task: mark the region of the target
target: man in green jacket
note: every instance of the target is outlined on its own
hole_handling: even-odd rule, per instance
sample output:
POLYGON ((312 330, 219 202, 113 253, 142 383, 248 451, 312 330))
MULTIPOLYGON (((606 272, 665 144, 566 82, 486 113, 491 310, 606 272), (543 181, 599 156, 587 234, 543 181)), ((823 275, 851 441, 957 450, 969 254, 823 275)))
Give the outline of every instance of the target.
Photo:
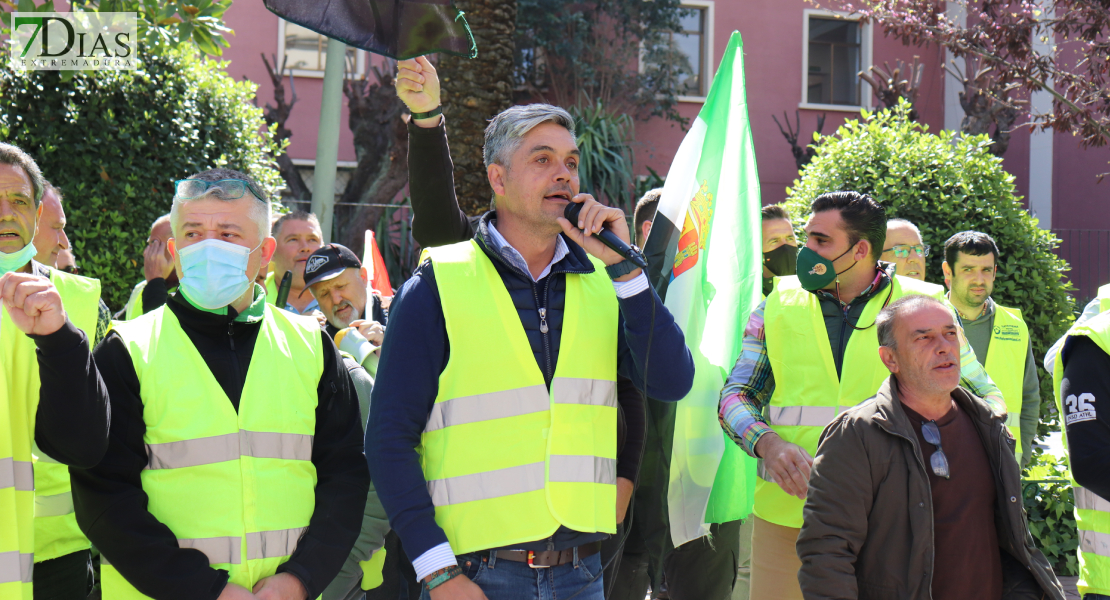
POLYGON ((840 414, 823 432, 812 470, 797 551, 802 566, 798 578, 805 599, 839 598, 921 600, 993 600, 1020 598, 1065 598, 1047 559, 1034 547, 1023 512, 1020 472, 1013 453, 1015 443, 1003 421, 987 403, 960 386, 960 334, 951 309, 937 299, 909 294, 884 309, 876 320, 880 358, 891 374, 874 397, 840 414))

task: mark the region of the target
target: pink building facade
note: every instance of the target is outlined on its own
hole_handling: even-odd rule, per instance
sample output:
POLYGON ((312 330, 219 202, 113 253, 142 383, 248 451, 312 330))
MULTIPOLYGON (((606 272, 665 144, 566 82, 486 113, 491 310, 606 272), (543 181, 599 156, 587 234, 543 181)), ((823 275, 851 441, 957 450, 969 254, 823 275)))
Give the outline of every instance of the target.
MULTIPOLYGON (((859 82, 854 74, 870 65, 909 63, 916 57, 925 68, 916 109, 931 131, 958 129, 963 113, 958 101, 959 84, 944 71, 945 52, 936 46, 912 47, 884 35, 880 28, 859 24, 847 16, 820 10, 805 0, 756 1, 752 0, 685 0, 683 4, 698 11, 685 20, 679 42, 702 78, 691 84, 691 96, 683 96, 678 110, 689 119, 696 116, 710 82, 705 75, 714 73, 733 30, 743 34, 749 109, 759 169, 763 203, 781 202, 798 173, 791 151, 772 118, 800 114, 802 143, 810 140, 820 115, 827 115, 823 132, 830 135, 842 123, 876 104, 869 85, 859 82)), ((1003 166, 1015 176, 1017 189, 1043 227, 1055 230, 1064 241, 1060 251, 1064 257, 1084 270, 1073 269, 1072 280, 1083 289, 1110 281, 1110 179, 1100 185, 1096 175, 1110 171, 1110 148, 1081 150, 1076 139, 1066 134, 1032 133, 1026 127, 1014 132, 1003 166)), ((225 17, 236 33, 226 54, 229 74, 257 82, 260 106, 272 101, 271 82, 259 55, 290 53, 290 61, 306 68, 296 71, 297 102, 288 125, 293 132, 289 154, 299 164, 310 166, 315 153, 317 121, 319 117, 322 65, 314 64, 314 41, 268 12, 260 2, 236 2, 225 17)), ((635 170, 646 175, 649 167, 665 175, 684 134, 680 126, 658 119, 636 125, 635 170)), ((339 154, 341 166, 355 159, 344 106, 339 154)), ((378 64, 380 59, 358 51, 359 65, 378 64)))

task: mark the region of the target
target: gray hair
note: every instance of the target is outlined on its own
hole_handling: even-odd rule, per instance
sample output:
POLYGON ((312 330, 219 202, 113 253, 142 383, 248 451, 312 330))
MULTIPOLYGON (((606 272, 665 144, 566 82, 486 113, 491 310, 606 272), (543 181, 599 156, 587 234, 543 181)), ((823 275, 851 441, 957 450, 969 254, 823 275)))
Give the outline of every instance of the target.
POLYGON ((272 225, 271 230, 274 237, 278 237, 285 223, 289 221, 303 221, 315 224, 316 228, 322 230, 318 217, 313 213, 298 209, 284 214, 275 216, 272 221, 272 225))
POLYGON ((43 197, 47 183, 44 178, 39 167, 32 157, 20 148, 14 145, 0 142, 0 164, 12 165, 21 168, 27 175, 30 180, 32 187, 34 205, 37 207, 43 197))
POLYGON ((895 319, 904 311, 918 308, 925 305, 936 305, 951 310, 944 302, 933 297, 920 294, 911 294, 902 297, 883 309, 876 318, 875 322, 876 326, 879 345, 893 350, 897 348, 894 333, 895 319))
MULTIPOLYGON (((258 202, 250 202, 248 216, 258 227, 260 240, 270 236, 271 226, 270 220, 271 208, 271 202, 268 197, 262 199, 258 202)), ((212 182, 228 179, 237 179, 247 182, 255 189, 260 189, 254 179, 244 173, 230 169, 219 168, 205 171, 192 175, 187 179, 195 179, 203 181, 212 182)), ((180 206, 187 202, 208 198, 214 198, 227 201, 234 201, 222 197, 220 193, 213 193, 219 188, 210 188, 209 192, 200 198, 190 199, 179 198, 175 193, 170 213, 171 228, 176 238, 180 221, 180 206)))
POLYGON ((894 218, 887 221, 887 226, 888 230, 891 225, 904 225, 910 227, 917 235, 919 239, 923 239, 921 232, 918 226, 912 222, 908 220, 901 218, 894 218))
POLYGON ((575 138, 575 126, 573 117, 564 109, 548 104, 531 104, 511 107, 495 116, 485 130, 485 141, 483 154, 485 166, 488 167, 493 164, 507 166, 511 155, 519 148, 522 138, 536 127, 544 123, 552 122, 567 129, 575 138))

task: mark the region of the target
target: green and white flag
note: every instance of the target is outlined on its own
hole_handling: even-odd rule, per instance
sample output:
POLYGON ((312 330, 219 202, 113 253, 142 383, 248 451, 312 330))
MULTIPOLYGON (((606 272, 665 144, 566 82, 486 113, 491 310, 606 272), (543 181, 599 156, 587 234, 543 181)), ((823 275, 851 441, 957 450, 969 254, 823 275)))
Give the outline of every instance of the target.
POLYGON ((721 523, 747 517, 751 513, 755 484, 756 462, 725 437, 717 418, 718 399, 725 380, 741 350, 743 331, 750 313, 761 299, 761 252, 760 191, 745 91, 742 44, 740 32, 733 32, 705 103, 678 150, 670 169, 646 246, 652 282, 684 333, 697 369, 690 394, 676 405, 668 493, 670 531, 675 547, 708 534, 708 523, 721 523))

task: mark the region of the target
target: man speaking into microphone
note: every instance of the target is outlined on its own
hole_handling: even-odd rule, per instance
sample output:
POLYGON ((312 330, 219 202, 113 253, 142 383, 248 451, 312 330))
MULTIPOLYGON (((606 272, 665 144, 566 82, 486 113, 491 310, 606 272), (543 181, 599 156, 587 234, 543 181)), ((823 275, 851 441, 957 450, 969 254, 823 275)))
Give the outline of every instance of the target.
MULTIPOLYGON (((690 388, 694 369, 681 332, 638 267, 591 236, 607 228, 627 244, 629 236, 623 213, 579 192, 578 153, 571 116, 560 108, 538 104, 513 107, 494 117, 487 128, 484 156, 497 210, 485 213, 470 241, 430 249, 428 257, 394 299, 382 350, 367 430, 367 459, 383 504, 428 597, 470 600, 576 596, 584 600, 602 599, 600 542, 616 531, 616 379, 619 372, 662 400, 679 401, 690 388), (564 219, 565 206, 572 202, 584 205, 576 223, 564 219)), ((424 82, 419 72, 409 70, 397 85, 419 93, 424 82)), ((432 106, 414 119, 439 119, 438 108, 432 106)))

